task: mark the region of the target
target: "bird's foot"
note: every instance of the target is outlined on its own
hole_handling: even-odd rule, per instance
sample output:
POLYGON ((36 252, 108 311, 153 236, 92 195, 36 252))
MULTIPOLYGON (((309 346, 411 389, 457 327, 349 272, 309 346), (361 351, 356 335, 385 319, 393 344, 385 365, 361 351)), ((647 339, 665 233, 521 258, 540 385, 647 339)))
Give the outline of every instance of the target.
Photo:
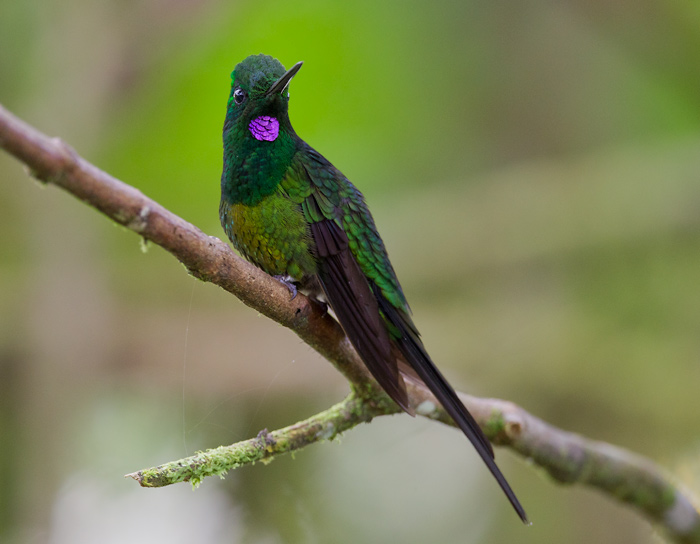
POLYGON ((273 277, 288 288, 291 294, 291 300, 295 299, 298 293, 297 287, 292 277, 287 275, 277 275, 273 277))

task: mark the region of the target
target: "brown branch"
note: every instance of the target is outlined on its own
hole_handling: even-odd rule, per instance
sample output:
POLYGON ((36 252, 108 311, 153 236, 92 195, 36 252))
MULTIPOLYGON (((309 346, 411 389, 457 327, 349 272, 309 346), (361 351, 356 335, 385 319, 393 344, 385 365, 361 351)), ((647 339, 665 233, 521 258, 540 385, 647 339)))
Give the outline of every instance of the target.
MULTIPOLYGON (((376 416, 398 411, 371 379, 337 323, 316 304, 301 294, 291 301, 287 289, 261 271, 239 258, 219 239, 207 235, 136 190, 103 172, 80 157, 65 142, 45 136, 0 106, 0 146, 28 166, 33 177, 62 188, 122 225, 169 251, 196 277, 213 283, 235 295, 247 305, 290 329, 332 363, 349 380, 354 392, 344 402, 303 422, 236 445, 226 447, 224 464, 216 449, 179 462, 175 471, 173 463, 145 471, 131 474, 144 485, 163 485, 174 481, 197 480, 209 474, 221 473, 247 462, 294 450, 325 439, 376 416), (318 432, 319 416, 328 416, 333 432, 318 432), (167 466, 177 476, 173 480, 161 469, 167 466), (231 457, 231 448, 244 452, 242 457, 231 457)), ((634 507, 648 518, 664 527, 675 542, 700 543, 700 515, 689 494, 676 485, 662 469, 647 459, 605 443, 595 442, 551 426, 511 403, 492 399, 478 399, 464 395, 463 399, 489 438, 499 445, 507 446, 541 467, 559 482, 585 484, 596 488, 634 507)), ((409 394, 420 415, 448 423, 452 423, 429 392, 418 384, 409 384, 409 394)))

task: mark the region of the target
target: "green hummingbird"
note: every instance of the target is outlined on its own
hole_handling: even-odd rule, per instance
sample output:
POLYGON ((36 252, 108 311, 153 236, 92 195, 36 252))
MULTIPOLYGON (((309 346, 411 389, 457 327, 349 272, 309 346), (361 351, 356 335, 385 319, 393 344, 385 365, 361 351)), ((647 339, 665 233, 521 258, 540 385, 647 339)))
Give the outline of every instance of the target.
POLYGON ((288 116, 289 84, 302 65, 300 61, 287 71, 277 59, 261 54, 248 57, 237 65, 231 75, 232 82, 223 131, 224 152, 221 185, 220 219, 224 230, 234 246, 247 260, 284 283, 296 297, 297 289, 329 305, 349 339, 372 375, 391 398, 405 411, 413 415, 403 376, 423 381, 477 450, 522 520, 528 522, 524 510, 495 462, 492 447, 476 422, 429 356, 412 321, 408 304, 362 194, 339 170, 295 133, 288 116))

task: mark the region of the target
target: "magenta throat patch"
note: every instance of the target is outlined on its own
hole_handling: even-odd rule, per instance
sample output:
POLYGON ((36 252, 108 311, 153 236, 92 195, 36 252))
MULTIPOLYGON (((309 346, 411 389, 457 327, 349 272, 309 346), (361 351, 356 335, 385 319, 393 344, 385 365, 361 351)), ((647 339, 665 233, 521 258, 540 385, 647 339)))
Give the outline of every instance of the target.
POLYGON ((264 141, 274 141, 278 137, 279 131, 279 122, 275 117, 265 116, 260 116, 253 120, 249 125, 249 130, 257 140, 264 141))

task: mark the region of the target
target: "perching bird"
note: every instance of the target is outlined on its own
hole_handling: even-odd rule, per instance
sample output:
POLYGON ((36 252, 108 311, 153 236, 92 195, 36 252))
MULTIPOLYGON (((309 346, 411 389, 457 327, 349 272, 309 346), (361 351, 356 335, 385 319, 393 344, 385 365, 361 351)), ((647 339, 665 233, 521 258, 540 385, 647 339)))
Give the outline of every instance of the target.
POLYGON ((248 57, 234 68, 223 133, 224 155, 221 188, 220 218, 223 228, 237 250, 255 265, 286 284, 295 296, 297 287, 311 296, 326 299, 349 339, 377 382, 403 410, 412 414, 400 366, 409 366, 434 395, 472 443, 523 521, 527 521, 526 514, 494 460, 493 449, 476 422, 428 355, 410 316, 407 302, 362 194, 336 167, 297 136, 288 117, 288 85, 301 66, 301 61, 287 71, 278 60, 263 54, 248 57))

